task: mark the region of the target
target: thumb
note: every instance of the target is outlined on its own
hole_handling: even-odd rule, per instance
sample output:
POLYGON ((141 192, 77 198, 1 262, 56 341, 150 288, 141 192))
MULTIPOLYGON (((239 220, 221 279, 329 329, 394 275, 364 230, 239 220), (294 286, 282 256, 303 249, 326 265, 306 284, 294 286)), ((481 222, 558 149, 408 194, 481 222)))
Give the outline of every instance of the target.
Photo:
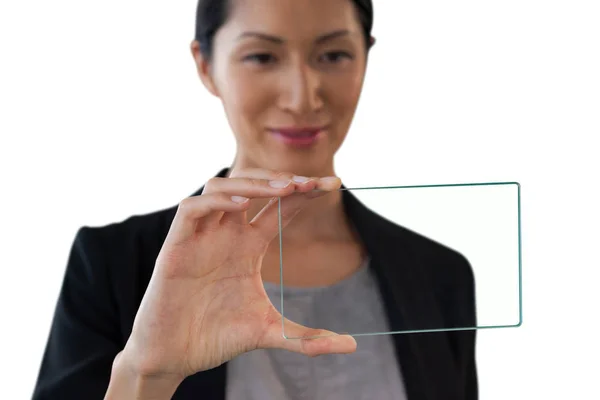
POLYGON ((270 325, 265 334, 258 348, 273 348, 282 349, 313 357, 326 354, 347 354, 355 352, 357 347, 356 341, 352 336, 344 334, 339 334, 326 330, 309 328, 296 323, 286 318, 283 319, 283 327, 281 314, 277 313, 280 317, 274 323, 270 325))

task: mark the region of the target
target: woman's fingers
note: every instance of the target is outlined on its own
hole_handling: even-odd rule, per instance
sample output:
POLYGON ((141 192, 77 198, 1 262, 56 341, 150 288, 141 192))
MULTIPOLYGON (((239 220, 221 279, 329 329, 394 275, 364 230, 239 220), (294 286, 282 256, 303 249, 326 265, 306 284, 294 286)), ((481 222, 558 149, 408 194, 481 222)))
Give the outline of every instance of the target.
POLYGON ((288 194, 294 191, 293 180, 284 178, 282 179, 264 179, 251 177, 239 178, 211 178, 205 185, 202 195, 218 192, 222 192, 231 195, 241 195, 253 198, 264 198, 288 194))
POLYGON ((341 182, 340 178, 336 177, 330 178, 312 178, 310 185, 306 186, 305 193, 294 193, 281 198, 280 205, 278 199, 274 199, 265 206, 253 219, 250 224, 257 229, 267 242, 272 241, 279 233, 279 215, 281 212, 281 225, 282 229, 288 225, 291 221, 303 208, 312 198, 320 197, 339 189, 341 182))
POLYGON ((294 183, 296 191, 305 192, 312 190, 314 187, 314 181, 318 180, 318 177, 308 177, 296 175, 290 172, 281 172, 258 168, 245 168, 247 169, 232 170, 228 178, 250 178, 266 180, 290 180, 294 183))
POLYGON ((253 223, 269 241, 278 234, 278 207, 277 198, 282 198, 282 222, 284 226, 298 213, 309 198, 321 196, 339 187, 341 183, 338 178, 297 177, 290 173, 283 173, 260 169, 245 169, 233 172, 230 178, 212 178, 207 182, 201 195, 186 198, 180 204, 170 229, 168 238, 176 242, 183 241, 195 234, 198 229, 198 224, 209 226, 220 222, 231 222, 246 223, 246 213, 250 205, 250 199, 257 198, 270 198, 274 199, 254 218, 253 223), (302 195, 296 192, 307 193, 302 195))
MULTIPOLYGON (((290 179, 272 177, 275 179, 263 179, 252 176, 244 176, 246 177, 226 178, 213 177, 206 183, 202 192, 202 196, 214 193, 224 193, 233 197, 234 201, 244 201, 244 199, 261 198, 270 198, 274 196, 284 196, 294 191, 294 186, 290 179)), ((226 212, 224 210, 214 213, 204 218, 204 224, 213 225, 219 222, 226 214, 229 220, 244 224, 246 220, 246 209, 226 212)))
POLYGON ((198 224, 202 222, 202 219, 217 212, 238 212, 247 209, 250 204, 249 201, 242 202, 225 193, 212 193, 205 195, 187 197, 180 202, 170 227, 168 232, 167 239, 173 243, 180 243, 186 241, 195 234, 198 228, 198 224))
POLYGON ((238 212, 246 209, 249 205, 249 201, 241 202, 234 201, 231 196, 224 193, 212 193, 207 195, 193 196, 189 197, 181 201, 179 205, 168 233, 167 238, 171 243, 180 243, 186 241, 195 234, 199 223, 201 223, 202 219, 216 212, 238 212))
MULTIPOLYGON (((268 186, 268 190, 264 193, 255 196, 251 195, 250 198, 270 198, 288 195, 295 192, 305 192, 310 190, 314 187, 314 183, 308 178, 298 177, 291 173, 277 172, 261 169, 245 169, 232 172, 229 178, 222 178, 216 181, 217 190, 227 190, 232 193, 238 182, 249 182, 258 187, 263 186, 268 186)), ((222 213, 217 219, 224 224, 232 222, 240 224, 247 224, 247 211, 222 213)))
POLYGON ((347 354, 355 352, 357 347, 356 339, 349 335, 342 335, 326 330, 309 328, 296 323, 284 317, 284 332, 282 332, 281 317, 279 313, 279 319, 269 326, 259 345, 259 348, 274 348, 287 350, 313 357, 325 354, 347 354))
POLYGON ((314 177, 311 179, 315 179, 316 185, 314 189, 310 193, 306 193, 308 198, 313 198, 320 197, 327 194, 340 189, 342 183, 340 177, 324 177, 320 178, 314 177))

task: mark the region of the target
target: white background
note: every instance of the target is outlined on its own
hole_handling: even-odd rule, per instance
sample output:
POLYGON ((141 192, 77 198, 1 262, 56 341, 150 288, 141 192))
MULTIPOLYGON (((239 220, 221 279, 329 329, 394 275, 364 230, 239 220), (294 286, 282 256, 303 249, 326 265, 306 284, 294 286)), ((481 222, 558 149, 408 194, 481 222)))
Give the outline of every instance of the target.
MULTIPOLYGON (((481 399, 599 399, 600 317, 598 234, 600 196, 597 188, 600 123, 600 14, 596 0, 427 1, 409 2, 375 0, 377 44, 372 53, 365 89, 354 125, 338 157, 336 170, 348 186, 429 184, 518 180, 522 184, 524 324, 521 328, 479 331, 477 352, 481 399)), ((193 34, 195 1, 106 0, 101 2, 8 0, 0 4, 0 153, 1 189, 0 225, 1 263, 0 398, 23 399, 30 398, 75 230, 84 225, 100 225, 177 204, 233 159, 234 143, 219 102, 207 94, 197 78, 188 46, 193 34)))

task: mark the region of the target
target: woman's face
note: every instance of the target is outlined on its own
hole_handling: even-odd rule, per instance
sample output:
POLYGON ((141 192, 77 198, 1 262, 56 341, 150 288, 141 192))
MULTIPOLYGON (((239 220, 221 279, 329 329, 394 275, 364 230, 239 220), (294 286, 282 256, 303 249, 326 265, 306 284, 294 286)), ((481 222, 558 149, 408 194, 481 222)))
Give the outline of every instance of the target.
POLYGON ((315 176, 333 173, 333 156, 342 144, 353 118, 361 92, 366 65, 366 51, 363 33, 353 3, 349 0, 231 0, 230 12, 226 22, 215 36, 212 59, 208 62, 201 57, 194 41, 193 51, 202 80, 210 91, 220 98, 237 142, 236 166, 265 168, 315 176))

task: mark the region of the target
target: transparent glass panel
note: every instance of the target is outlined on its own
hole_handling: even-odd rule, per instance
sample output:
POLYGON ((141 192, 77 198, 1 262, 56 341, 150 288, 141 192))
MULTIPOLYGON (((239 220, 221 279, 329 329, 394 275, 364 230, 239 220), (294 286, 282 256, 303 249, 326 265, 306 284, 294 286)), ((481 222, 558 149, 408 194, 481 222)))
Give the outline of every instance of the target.
POLYGON ((514 182, 465 184, 344 188, 324 196, 340 195, 352 227, 334 236, 323 226, 315 228, 315 242, 302 249, 286 237, 286 231, 281 222, 281 198, 279 198, 279 233, 280 267, 279 304, 273 303, 283 315, 282 323, 285 337, 291 339, 318 337, 337 334, 368 335, 515 327, 522 324, 520 185, 514 182), (284 322, 286 318, 302 325, 328 332, 299 333, 284 322))

